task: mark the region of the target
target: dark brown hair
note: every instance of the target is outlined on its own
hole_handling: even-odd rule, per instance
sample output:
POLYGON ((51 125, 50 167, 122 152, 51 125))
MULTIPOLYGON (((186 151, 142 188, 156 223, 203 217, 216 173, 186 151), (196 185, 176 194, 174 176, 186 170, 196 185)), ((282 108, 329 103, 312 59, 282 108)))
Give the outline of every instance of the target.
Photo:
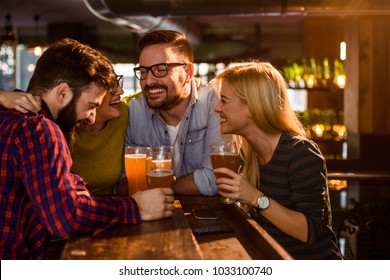
POLYGON ((65 38, 51 44, 38 60, 36 66, 35 70, 29 83, 27 91, 37 95, 41 94, 64 82, 68 84, 73 91, 73 98, 78 99, 82 91, 92 82, 110 92, 116 88, 116 76, 112 64, 109 59, 96 50, 73 39, 65 38))
POLYGON ((155 30, 143 36, 140 40, 138 44, 138 48, 140 53, 145 47, 158 44, 167 44, 173 48, 178 55, 181 55, 188 59, 189 62, 193 63, 194 59, 193 51, 192 47, 185 34, 177 31, 169 30, 155 30))

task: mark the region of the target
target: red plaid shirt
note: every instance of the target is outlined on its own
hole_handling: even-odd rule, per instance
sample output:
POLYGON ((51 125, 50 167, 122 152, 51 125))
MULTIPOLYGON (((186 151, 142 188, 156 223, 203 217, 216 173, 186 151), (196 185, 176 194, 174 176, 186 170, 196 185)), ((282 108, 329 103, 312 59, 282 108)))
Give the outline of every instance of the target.
POLYGON ((85 181, 77 175, 71 173, 72 162, 67 143, 60 129, 54 121, 46 104, 43 101, 43 108, 40 115, 23 114, 13 110, 7 110, 0 106, 0 156, 0 255, 1 259, 43 259, 46 247, 50 234, 60 237, 66 237, 88 233, 111 227, 117 224, 133 224, 141 222, 137 204, 132 198, 116 196, 98 197, 77 194, 78 190, 87 190, 85 181))

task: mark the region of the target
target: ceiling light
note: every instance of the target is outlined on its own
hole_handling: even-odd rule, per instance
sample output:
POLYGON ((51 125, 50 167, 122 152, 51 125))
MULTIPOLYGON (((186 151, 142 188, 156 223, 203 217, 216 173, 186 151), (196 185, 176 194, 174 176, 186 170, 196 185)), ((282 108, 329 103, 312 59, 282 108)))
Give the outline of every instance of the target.
POLYGON ((29 52, 33 52, 35 56, 40 56, 46 48, 45 44, 43 44, 39 38, 39 34, 38 29, 39 31, 39 25, 38 25, 40 18, 40 17, 37 13, 34 17, 34 20, 36 24, 35 29, 35 42, 28 47, 27 50, 29 52))
POLYGON ((12 44, 16 42, 16 39, 14 34, 12 25, 11 20, 11 16, 12 15, 8 14, 6 15, 5 32, 2 36, 2 44, 12 44))

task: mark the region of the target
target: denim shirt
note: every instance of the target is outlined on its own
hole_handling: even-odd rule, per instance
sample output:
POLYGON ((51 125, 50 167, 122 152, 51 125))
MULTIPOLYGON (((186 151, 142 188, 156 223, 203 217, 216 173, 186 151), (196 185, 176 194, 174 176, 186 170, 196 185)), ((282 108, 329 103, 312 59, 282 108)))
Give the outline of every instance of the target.
MULTIPOLYGON (((174 163, 174 171, 177 178, 193 173, 195 183, 200 193, 204 195, 213 195, 217 194, 218 190, 215 183, 215 176, 211 164, 209 146, 222 140, 222 136, 220 132, 220 118, 214 111, 215 106, 219 100, 218 96, 210 85, 203 84, 197 89, 193 79, 192 84, 191 99, 180 124, 178 134, 178 138, 180 150, 180 161, 174 163)), ((157 110, 149 108, 143 95, 138 98, 132 99, 128 104, 129 112, 128 123, 125 141, 125 146, 136 145, 143 146, 166 145, 171 145, 167 125, 160 116, 157 110)))

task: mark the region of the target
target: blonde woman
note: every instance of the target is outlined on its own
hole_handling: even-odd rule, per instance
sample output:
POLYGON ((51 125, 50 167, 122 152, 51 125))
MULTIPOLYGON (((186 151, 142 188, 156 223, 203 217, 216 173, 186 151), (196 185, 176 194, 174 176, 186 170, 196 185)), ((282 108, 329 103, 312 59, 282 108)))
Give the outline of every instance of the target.
POLYGON ((214 171, 228 176, 216 180, 219 192, 222 196, 237 200, 250 206, 250 215, 296 259, 342 259, 331 224, 331 213, 326 176, 326 167, 325 160, 316 144, 307 138, 299 120, 290 106, 286 91, 286 84, 281 74, 270 63, 252 62, 231 68, 216 77, 215 86, 221 98, 214 111, 221 116, 221 133, 226 134, 235 134, 240 144, 244 163, 241 175, 226 168, 219 168, 214 171))

